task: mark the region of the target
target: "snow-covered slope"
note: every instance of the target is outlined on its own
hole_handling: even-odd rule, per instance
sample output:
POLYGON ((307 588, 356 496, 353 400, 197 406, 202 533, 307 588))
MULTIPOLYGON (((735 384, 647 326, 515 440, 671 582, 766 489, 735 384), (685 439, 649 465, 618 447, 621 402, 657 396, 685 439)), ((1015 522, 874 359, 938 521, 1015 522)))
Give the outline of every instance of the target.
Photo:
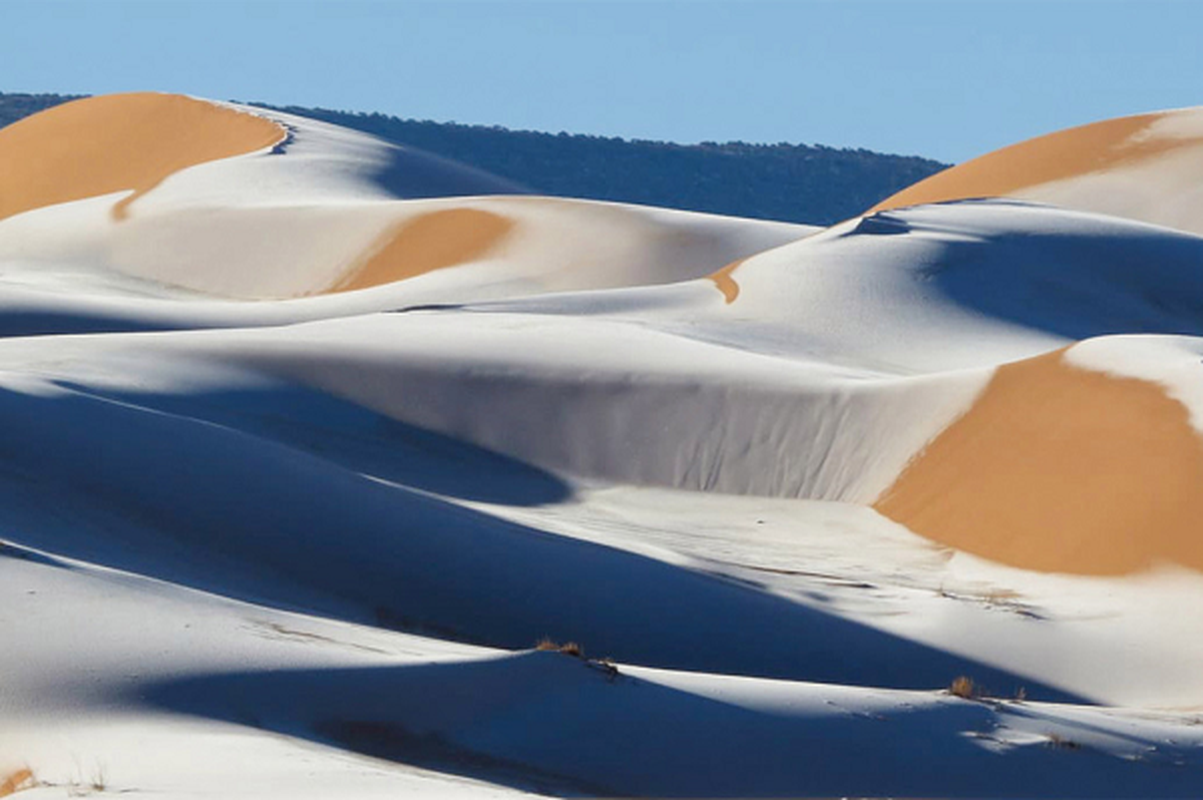
POLYGON ((580 201, 496 195, 519 190, 500 179, 360 133, 274 111, 157 94, 132 94, 77 100, 17 123, 0 133, 0 173, 21 187, 70 187, 70 191, 16 191, 0 208, 0 258, 29 265, 38 272, 65 268, 125 275, 208 294, 241 299, 281 299, 366 288, 415 278, 405 291, 387 293, 387 303, 437 303, 547 291, 661 283, 703 275, 735 259, 806 234, 806 226, 724 219, 707 215, 580 201), (177 129, 201 126, 205 127, 183 142, 226 143, 181 151, 177 129), (64 149, 77 139, 90 145, 67 161, 43 143, 61 143, 64 149), (106 166, 94 180, 82 181, 75 161, 106 166), (399 203, 432 195, 468 196, 399 203))
MULTIPOLYGON (((1001 197, 889 208, 823 230, 646 208, 510 195, 504 182, 345 130, 273 112, 164 94, 84 100, 0 132, 0 175, 6 176, 0 246, 0 793, 149 792, 170 797, 492 796, 517 793, 682 796, 1192 797, 1203 783, 1203 644, 1198 634, 1203 581, 1197 493, 1203 474, 1203 237, 1164 225, 1177 188, 1141 173, 1147 206, 1126 195, 1127 211, 992 190, 1001 197)), ((1072 140, 1109 154, 1116 136, 1072 140)))

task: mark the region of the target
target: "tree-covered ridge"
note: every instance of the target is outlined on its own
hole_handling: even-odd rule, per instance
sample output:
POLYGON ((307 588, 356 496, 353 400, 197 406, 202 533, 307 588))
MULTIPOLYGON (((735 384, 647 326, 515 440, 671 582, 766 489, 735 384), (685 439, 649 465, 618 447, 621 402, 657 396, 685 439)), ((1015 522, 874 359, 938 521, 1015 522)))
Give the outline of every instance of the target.
MULTIPOLYGON (((740 216, 826 225, 860 213, 896 191, 944 168, 944 164, 921 157, 886 155, 866 150, 787 144, 760 145, 737 142, 690 145, 564 133, 555 134, 510 130, 500 127, 401 119, 377 113, 361 113, 259 103, 255 104, 372 133, 389 141, 422 149, 507 178, 544 194, 635 203, 740 216)), ((0 127, 72 97, 53 95, 0 94, 0 127)))
POLYGON ((79 97, 71 95, 41 94, 0 93, 0 127, 6 126, 23 118, 51 107, 79 97))
POLYGON ((424 149, 555 195, 627 202, 749 217, 828 224, 856 215, 897 191, 948 166, 925 158, 885 155, 866 150, 787 144, 761 145, 738 142, 689 145, 563 133, 551 134, 484 126, 405 120, 377 113, 357 113, 283 106, 282 110, 369 132, 391 141, 424 149))

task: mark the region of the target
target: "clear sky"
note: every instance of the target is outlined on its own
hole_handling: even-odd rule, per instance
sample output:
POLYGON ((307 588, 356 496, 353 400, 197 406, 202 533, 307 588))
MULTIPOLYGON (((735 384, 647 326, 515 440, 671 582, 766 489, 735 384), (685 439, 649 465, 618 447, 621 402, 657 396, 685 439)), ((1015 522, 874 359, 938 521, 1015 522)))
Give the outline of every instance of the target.
POLYGON ((1203 3, 1192 0, 1009 0, 792 0, 536 2, 429 0, 370 2, 122 0, 0 0, 0 91, 91 93, 154 89, 212 97, 389 113, 404 117, 675 141, 797 142, 872 149, 956 161, 1041 133, 1110 116, 1203 103, 1203 3))

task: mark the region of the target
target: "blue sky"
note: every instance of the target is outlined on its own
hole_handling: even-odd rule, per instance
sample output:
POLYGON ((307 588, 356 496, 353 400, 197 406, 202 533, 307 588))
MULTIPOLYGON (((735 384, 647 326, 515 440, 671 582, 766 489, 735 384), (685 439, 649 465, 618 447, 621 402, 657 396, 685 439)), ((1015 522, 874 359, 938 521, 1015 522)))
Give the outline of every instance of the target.
POLYGON ((406 117, 676 141, 804 142, 921 155, 954 162, 1044 132, 1115 115, 1203 103, 1203 4, 1187 0, 1010 0, 945 0, 941 1, 797 0, 534 2, 430 0, 382 2, 118 0, 0 0, 0 91, 97 93, 155 88, 204 96, 388 113, 406 117))

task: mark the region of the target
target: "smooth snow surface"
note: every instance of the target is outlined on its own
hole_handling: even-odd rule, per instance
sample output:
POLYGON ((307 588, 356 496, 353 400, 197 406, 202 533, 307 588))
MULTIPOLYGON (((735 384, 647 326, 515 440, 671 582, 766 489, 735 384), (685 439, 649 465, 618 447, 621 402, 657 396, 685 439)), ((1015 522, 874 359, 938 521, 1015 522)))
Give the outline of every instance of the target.
MULTIPOLYGON (((525 794, 629 796, 1197 797, 1203 784, 1203 548, 1196 506, 1203 462, 1203 238, 1156 213, 1013 195, 889 209, 822 229, 638 207, 507 194, 521 187, 358 133, 275 112, 161 94, 84 102, 0 141, 0 156, 38 178, 40 133, 95 138, 94 151, 124 153, 87 185, 53 185, 0 222, 0 795, 54 797, 124 793, 173 798, 486 797, 525 794), (137 158, 180 106, 227 144, 137 158), (250 116, 256 135, 284 132, 267 148, 222 127, 250 116), (950 693, 960 676, 977 688, 950 693)), ((1192 115, 1155 120, 1142 136, 1194 141, 1192 115)), ((1121 158, 1115 180, 1138 181, 1157 210, 1178 202, 1121 158)), ((1082 144, 1135 136, 1130 121, 1082 144)))

